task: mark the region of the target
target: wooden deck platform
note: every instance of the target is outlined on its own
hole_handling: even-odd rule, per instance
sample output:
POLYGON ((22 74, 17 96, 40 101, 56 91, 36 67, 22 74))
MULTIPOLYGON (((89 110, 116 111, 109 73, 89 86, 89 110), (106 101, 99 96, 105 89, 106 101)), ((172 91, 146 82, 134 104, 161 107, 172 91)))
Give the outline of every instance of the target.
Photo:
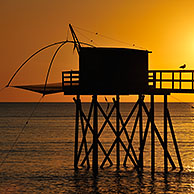
POLYGON ((90 91, 86 90, 83 86, 80 86, 79 81, 79 71, 66 71, 62 72, 62 83, 53 83, 45 85, 46 84, 28 85, 12 86, 19 88, 32 91, 39 93, 46 94, 50 94, 63 92, 65 96, 66 95, 78 95, 76 94, 85 95, 91 95, 95 94, 102 95, 122 95, 137 94, 160 95, 174 93, 194 93, 194 70, 149 70, 148 73, 148 88, 141 88, 138 90, 126 89, 118 92, 117 90, 111 89, 107 89, 106 91, 102 91, 97 88, 91 88, 90 91))

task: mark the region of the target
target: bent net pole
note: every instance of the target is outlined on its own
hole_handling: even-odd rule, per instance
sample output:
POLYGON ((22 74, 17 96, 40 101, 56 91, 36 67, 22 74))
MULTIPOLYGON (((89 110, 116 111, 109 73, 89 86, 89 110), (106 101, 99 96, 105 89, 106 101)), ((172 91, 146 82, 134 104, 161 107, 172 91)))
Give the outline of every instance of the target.
MULTIPOLYGON (((74 45, 74 41, 59 41, 61 42, 56 42, 48 45, 40 49, 34 53, 22 63, 19 67, 15 72, 11 78, 10 79, 8 83, 5 87, 9 87, 11 83, 19 71, 23 68, 25 64, 29 61, 35 56, 42 51, 50 47, 60 44, 73 43, 74 45)), ((82 44, 87 46, 94 47, 93 45, 83 42, 79 42, 82 44)))

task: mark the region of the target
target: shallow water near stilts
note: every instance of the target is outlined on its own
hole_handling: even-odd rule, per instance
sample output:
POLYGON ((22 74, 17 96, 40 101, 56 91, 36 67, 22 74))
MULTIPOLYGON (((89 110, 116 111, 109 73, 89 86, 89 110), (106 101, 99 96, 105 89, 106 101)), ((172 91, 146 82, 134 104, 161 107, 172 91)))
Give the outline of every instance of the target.
MULTIPOLYGON (((79 166, 79 170, 74 170, 74 151, 75 117, 75 104, 71 103, 41 103, 36 110, 20 136, 15 146, 10 150, 13 143, 28 119, 36 104, 34 103, 0 103, 0 162, 3 163, 0 167, 0 193, 190 193, 194 192, 194 111, 189 103, 169 103, 169 109, 180 153, 184 169, 182 172, 179 172, 179 165, 169 127, 168 130, 168 148, 171 156, 177 168, 172 171, 170 163, 168 163, 169 171, 168 175, 164 175, 163 148, 155 135, 156 155, 156 172, 153 179, 151 175, 151 151, 150 128, 149 130, 145 146, 144 155, 144 168, 142 173, 137 171, 128 157, 126 169, 122 165, 125 158, 125 151, 120 144, 120 159, 121 163, 120 170, 116 170, 116 148, 111 153, 110 158, 115 165, 108 167, 110 162, 106 161, 104 170, 99 168, 98 175, 94 176, 91 169, 79 166)), ((99 139, 107 153, 116 137, 110 126, 106 125, 99 139)), ((156 102, 155 109, 155 123, 163 139, 163 104, 156 102)), ((124 121, 125 121, 135 103, 121 103, 121 114, 124 121)), ((139 126, 138 123, 133 141, 134 148, 138 158, 139 148, 139 126)), ((130 137, 138 111, 135 111, 126 128, 130 137)), ((92 142, 92 134, 89 128, 86 137, 88 150, 92 142)), ((87 117, 90 106, 89 103, 83 103, 84 112, 87 117)), ((99 131, 105 120, 99 112, 99 131)), ((145 130, 147 119, 148 118, 143 110, 143 129, 145 130)), ((103 161, 104 155, 99 147, 99 165, 103 161)), ((121 138, 124 144, 127 146, 127 139, 125 133, 122 133, 121 138)), ((84 145, 80 158, 80 164, 86 154, 84 145)), ((116 122, 115 111, 110 120, 115 127, 116 122)), ((80 122, 79 141, 79 147, 82 139, 81 123, 80 122)), ((102 108, 106 111, 107 103, 101 103, 102 108)), ((92 153, 89 156, 91 168, 92 153)), ((111 104, 108 112, 113 105, 111 104)), ((93 121, 91 117, 91 126, 93 121)), ((149 110, 149 104, 147 106, 149 110)), ((84 126, 86 125, 84 120, 84 126)))

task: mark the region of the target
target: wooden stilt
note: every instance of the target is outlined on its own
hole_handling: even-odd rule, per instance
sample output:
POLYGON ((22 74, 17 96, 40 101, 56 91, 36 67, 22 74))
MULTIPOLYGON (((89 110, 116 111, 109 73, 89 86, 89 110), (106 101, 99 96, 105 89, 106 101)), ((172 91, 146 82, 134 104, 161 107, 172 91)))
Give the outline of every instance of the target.
MULTIPOLYGON (((154 131, 157 136, 158 139, 164 151, 165 148, 164 143, 164 142, 154 122, 154 131)), ((168 151, 169 150, 165 150, 167 151, 167 159, 168 158, 171 165, 174 170, 176 167, 171 157, 169 152, 168 151)), ((148 117, 150 117, 149 114, 149 112, 144 102, 143 101, 143 106, 146 113, 148 117)))
MULTIPOLYGON (((117 136, 118 138, 120 126, 119 122, 119 118, 120 108, 119 95, 116 95, 116 130, 117 136)), ((120 143, 121 142, 117 141, 116 146, 116 158, 117 164, 116 162, 117 170, 121 169, 120 168, 120 143)))
POLYGON ((170 116, 170 114, 168 110, 167 109, 167 114, 169 125, 171 132, 175 148, 179 164, 180 169, 182 172, 183 168, 183 167, 179 151, 178 146, 175 135, 172 123, 170 116))
POLYGON ((82 161, 81 165, 84 165, 86 161, 88 168, 90 167, 89 154, 92 153, 92 168, 94 175, 98 175, 98 149, 101 150, 105 157, 102 162, 100 166, 102 169, 105 164, 107 160, 110 164, 110 167, 113 163, 110 156, 114 148, 116 148, 116 167, 119 171, 120 167, 120 149, 124 149, 125 157, 123 165, 126 166, 127 159, 129 158, 134 166, 139 168, 143 171, 143 154, 146 141, 148 134, 150 123, 151 125, 151 171, 152 177, 154 177, 155 169, 155 136, 157 137, 164 151, 164 169, 165 175, 168 171, 168 160, 174 170, 176 167, 173 161, 167 148, 167 125, 169 122, 169 127, 171 132, 173 141, 175 148, 176 153, 180 168, 180 170, 183 170, 182 162, 178 148, 175 135, 167 105, 167 95, 164 95, 164 140, 161 136, 155 124, 154 119, 154 94, 151 94, 150 97, 151 104, 149 112, 141 94, 139 98, 135 104, 124 122, 120 111, 119 96, 118 94, 115 99, 113 99, 114 104, 107 115, 97 100, 97 95, 94 95, 91 104, 89 111, 87 116, 83 111, 79 94, 74 100, 76 104, 75 136, 74 159, 74 168, 77 169, 81 154, 83 152, 83 148, 85 148, 85 155, 82 161), (115 139, 107 153, 103 143, 99 139, 104 130, 107 124, 109 125, 115 135, 115 139), (139 123, 139 140, 140 144, 139 151, 139 158, 137 158, 137 153, 133 147, 132 143, 134 138, 136 128, 139 123), (129 136, 127 128, 129 122, 137 109, 138 109, 135 121, 132 130, 131 135, 129 136), (90 130, 93 136, 93 142, 89 149, 87 148, 88 130, 90 130), (98 112, 105 118, 104 122, 98 130, 98 112), (145 132, 143 129, 143 111, 145 111, 147 118, 147 122, 145 128, 145 132), (82 140, 79 147, 78 139, 78 135, 80 128, 82 131, 82 140), (114 111, 116 112, 116 123, 111 121, 111 117, 114 111), (127 148, 126 143, 123 139, 123 135, 127 136, 126 137, 127 143, 127 148), (91 122, 92 112, 93 114, 93 126, 91 122))
MULTIPOLYGON (((125 145, 120 139, 119 137, 119 140, 128 157, 129 157, 135 168, 136 166, 137 168, 137 164, 131 155, 127 150, 127 149, 125 145)), ((117 140, 116 138, 109 150, 100 167, 103 168, 103 167, 105 163, 112 151, 117 141, 117 140)), ((120 137, 120 134, 119 135, 120 137)))
POLYGON ((151 95, 151 110, 150 108, 151 116, 151 172, 153 178, 155 171, 155 138, 154 134, 155 136, 154 131, 154 95, 151 95))
POLYGON ((165 175, 168 171, 168 167, 167 154, 167 95, 164 95, 164 169, 165 175))
MULTIPOLYGON (((105 121, 98 133, 98 143, 101 149, 105 156, 107 156, 107 154, 104 148, 99 140, 99 138, 100 136, 103 131, 103 130, 108 122, 110 122, 109 119, 111 116, 115 108, 115 106, 114 104, 111 110, 108 115, 107 117, 99 103, 97 101, 97 106, 103 115, 105 119, 105 121)), ((93 129, 90 124, 88 119, 86 117, 82 110, 81 111, 82 115, 86 122, 92 133, 93 135, 93 129)), ((93 148, 93 144, 92 144, 83 160, 81 164, 82 165, 84 164, 93 148)), ((108 156, 108 160, 110 164, 111 167, 113 164, 110 158, 108 156)))
MULTIPOLYGON (((136 119, 134 123, 133 129, 131 135, 129 144, 127 149, 129 153, 132 143, 136 128, 138 121, 139 116, 139 112, 138 111, 136 118, 136 119)), ((127 154, 126 153, 125 158, 123 163, 123 167, 124 165, 126 167, 127 158, 127 154)), ((124 125, 124 123, 121 124, 124 125)))
POLYGON ((139 155, 139 164, 141 169, 143 169, 143 151, 141 150, 142 148, 143 132, 143 125, 142 110, 142 104, 143 96, 141 95, 139 95, 139 152, 140 150, 139 155))
MULTIPOLYGON (((83 136, 82 141, 84 145, 85 149, 85 153, 86 155, 88 151, 86 138, 87 130, 87 123, 86 126, 86 130, 84 127, 84 122, 82 114, 81 115, 82 110, 81 101, 79 102, 80 104, 80 117, 82 132, 83 136)), ((89 157, 87 159, 87 168, 89 169, 90 168, 89 157)))
MULTIPOLYGON (((139 162, 136 155, 135 151, 132 145, 133 135, 134 137, 134 132, 132 132, 131 137, 131 139, 130 139, 126 129, 125 127, 124 130, 128 143, 127 153, 131 150, 129 149, 131 149, 133 156, 137 164, 139 164, 139 162)), ((119 112, 119 116, 121 123, 122 127, 124 124, 123 120, 119 112)), ((126 154, 125 159, 123 165, 126 166, 126 163, 128 155, 126 154)), ((137 117, 138 119, 138 116, 137 117)))
POLYGON ((151 117, 149 113, 148 116, 148 117, 145 130, 144 133, 142 144, 142 146, 141 150, 144 151, 144 149, 147 137, 149 126, 151 121, 151 117))
MULTIPOLYGON (((119 118, 122 124, 122 131, 119 131, 119 132, 118 136, 117 133, 114 127, 110 121, 109 119, 109 115, 107 116, 100 105, 99 104, 98 102, 98 107, 100 111, 106 120, 105 122, 107 121, 109 125, 114 133, 116 137, 116 138, 112 145, 107 154, 105 154, 106 157, 105 158, 101 165, 101 167, 102 169, 107 159, 110 160, 109 157, 109 156, 111 153, 113 149, 117 142, 118 141, 119 141, 121 145, 124 149, 128 158, 129 155, 129 158, 133 161, 131 162, 135 165, 133 166, 138 166, 136 165, 137 161, 136 156, 134 156, 135 160, 135 161, 133 159, 127 150, 127 148, 126 148, 124 143, 123 142, 120 138, 120 136, 122 133, 124 131, 129 142, 129 138, 125 127, 127 123, 124 123, 122 119, 121 118, 120 111, 119 114, 119 118), (136 161, 136 164, 135 162, 136 161)), ((115 106, 116 108, 116 103, 115 99, 113 99, 114 105, 111 111, 112 111, 115 106)), ((135 109, 135 107, 130 114, 131 115, 129 115, 131 119, 131 117, 135 109)), ((132 153, 133 151, 135 155, 135 153, 134 150, 131 144, 132 153)), ((101 132, 101 130, 100 130, 98 134, 102 133, 101 132)), ((111 162, 110 164, 112 165, 111 162)))
MULTIPOLYGON (((77 102, 76 105, 76 114, 75 129, 75 143, 74 147, 75 145, 74 150, 74 168, 77 169, 78 167, 78 156, 77 158, 78 150, 78 139, 79 125, 79 106, 77 102)), ((77 95, 77 101, 81 100, 80 99, 80 95, 77 95)))
POLYGON ((97 175, 98 173, 98 117, 97 102, 97 95, 93 95, 94 110, 93 119, 93 160, 92 167, 94 175, 97 175))
MULTIPOLYGON (((126 126, 133 114, 139 103, 139 99, 135 104, 133 108, 127 118, 123 125, 122 124, 121 131, 120 129, 118 136, 116 132, 116 131, 113 126, 111 122, 108 119, 108 122, 111 128, 116 136, 116 138, 113 143, 108 152, 106 157, 104 159, 101 165, 101 167, 102 169, 105 163, 108 158, 108 157, 111 153, 114 147, 118 140, 120 141, 121 145, 125 151, 127 155, 130 159, 134 166, 135 167, 137 167, 137 163, 134 160, 131 155, 128 151, 125 145, 121 139, 120 140, 120 136, 124 130, 126 126)), ((106 115, 103 116, 106 117, 106 115)))
MULTIPOLYGON (((82 128, 82 140, 80 145, 79 150, 77 154, 77 161, 79 161, 83 146, 85 145, 87 146, 86 144, 86 140, 87 130, 89 126, 89 122, 90 120, 93 107, 93 101, 91 104, 88 116, 88 119, 86 119, 85 115, 83 113, 81 105, 81 101, 79 100, 75 100, 77 99, 73 98, 76 104, 79 108, 80 117, 82 128), (87 120, 85 129, 82 127, 84 127, 83 124, 83 117, 85 120, 86 122, 87 120)), ((88 163, 88 168, 89 166, 88 158, 86 158, 88 163)), ((87 147, 85 147, 86 148, 85 152, 87 149, 87 147)), ((82 164, 81 164, 82 166, 84 165, 82 164)))

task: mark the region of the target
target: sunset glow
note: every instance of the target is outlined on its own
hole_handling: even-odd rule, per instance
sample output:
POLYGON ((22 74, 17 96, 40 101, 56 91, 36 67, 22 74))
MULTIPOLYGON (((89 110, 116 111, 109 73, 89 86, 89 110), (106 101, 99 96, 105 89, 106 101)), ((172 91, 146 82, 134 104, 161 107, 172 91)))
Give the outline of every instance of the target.
MULTIPOLYGON (((138 1, 126 0, 118 1, 114 0, 110 1, 97 0, 93 1, 86 0, 82 1, 59 0, 55 1, 47 0, 36 0, 32 1, 18 0, 20 1, 11 0, 9 1, 1 1, 0 6, 1 15, 0 19, 1 23, 0 40, 1 38, 0 51, 1 55, 0 76, 1 76, 0 89, 4 87, 19 66, 34 52, 44 46, 61 40, 71 39, 70 32, 67 33, 69 23, 75 26, 75 30, 80 41, 88 42, 97 46, 106 46, 145 49, 152 51, 149 55, 149 70, 178 70, 180 65, 187 64, 187 70, 194 70, 194 27, 193 23, 194 19, 194 0, 174 0, 170 1, 164 0, 146 0, 138 1)), ((12 84, 27 84, 44 83, 46 73, 53 54, 57 47, 54 47, 43 52, 27 64, 15 78, 12 84)), ((61 82, 61 72, 64 70, 78 70, 78 56, 72 45, 65 45, 58 54, 51 71, 49 82, 61 82)), ((30 92, 12 88, 8 88, 0 92, 0 102, 29 101, 37 101, 41 95, 30 92)), ((47 96, 44 101, 72 101, 72 96, 65 96, 62 94, 47 96)), ((172 95, 183 101, 194 102, 193 95, 172 95)), ((123 101, 128 100, 130 97, 123 97, 123 101)), ((172 97, 168 101, 176 101, 172 97)), ((83 97, 86 102, 88 97, 83 97)))

